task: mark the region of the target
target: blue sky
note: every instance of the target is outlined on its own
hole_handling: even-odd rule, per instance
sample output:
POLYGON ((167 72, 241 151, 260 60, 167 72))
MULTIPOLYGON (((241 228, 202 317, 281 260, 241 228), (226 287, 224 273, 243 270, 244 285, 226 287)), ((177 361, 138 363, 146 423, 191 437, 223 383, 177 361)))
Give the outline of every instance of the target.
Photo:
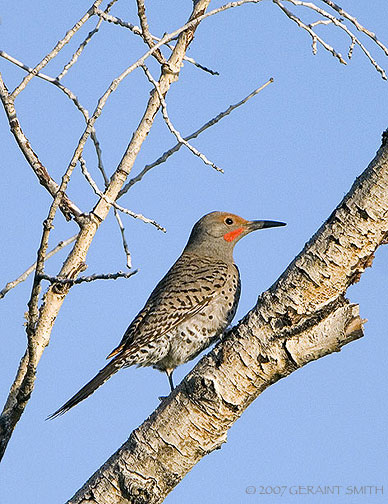
MULTIPOLYGON (((38 370, 35 391, 9 445, 0 474, 0 502, 42 504, 66 501, 158 405, 158 396, 169 392, 165 376, 151 369, 122 370, 80 406, 51 423, 43 420, 96 373, 152 290, 183 249, 194 221, 211 210, 227 210, 251 219, 285 220, 289 226, 252 234, 236 246, 235 259, 242 275, 242 296, 235 322, 256 303, 257 296, 273 283, 344 196, 352 184, 374 156, 387 123, 387 84, 357 47, 348 66, 344 66, 320 47, 313 57, 310 37, 295 25, 271 2, 263 0, 207 19, 199 28, 187 55, 221 73, 214 77, 186 63, 167 96, 168 110, 175 126, 186 135, 272 77, 274 83, 192 143, 226 171, 220 175, 183 148, 166 163, 150 171, 119 203, 156 220, 167 228, 167 233, 123 215, 133 266, 141 271, 131 279, 85 284, 72 289, 62 308, 38 370)), ((386 322, 388 254, 384 247, 379 248, 373 265, 347 293, 352 302, 359 302, 361 316, 368 319, 364 338, 292 374, 263 393, 234 425, 223 448, 204 458, 165 500, 166 504, 207 502, 220 503, 330 502, 383 503, 387 496, 289 496, 259 495, 259 486, 356 485, 383 485, 388 493, 387 466, 386 322), (256 486, 257 494, 246 494, 247 486, 256 486)), ((0 286, 20 275, 34 260, 50 198, 22 157, 10 132, 4 113, 0 113, 0 138, 2 171, 0 213, 2 233, 0 286)), ((52 176, 59 182, 84 126, 82 116, 56 87, 35 78, 15 102, 22 128, 52 176)), ((65 8, 57 2, 20 0, 1 9, 0 48, 32 67, 48 52, 89 6, 89 2, 68 1, 65 8)), ((105 24, 63 81, 91 111, 113 78, 145 52, 139 40, 125 29, 105 24)), ((141 69, 125 80, 111 98, 96 126, 107 172, 112 173, 139 121, 151 88, 141 69)), ((32 283, 28 281, 11 291, 0 303, 0 394, 3 403, 25 347, 24 317, 32 283)), ((87 258, 88 274, 125 270, 125 259, 114 217, 110 215, 97 234, 87 258)), ((173 0, 148 5, 150 31, 159 36, 180 26, 187 18, 193 3, 173 0)), ((375 0, 372 7, 348 0, 340 4, 388 45, 386 1, 375 0)), ((133 176, 176 142, 159 114, 134 167, 133 176)), ((77 168, 69 187, 69 196, 86 212, 97 200, 77 168)), ((95 23, 93 19, 43 72, 55 77, 95 23)), ((320 26, 319 33, 342 54, 347 54, 348 39, 334 27, 320 26)), ((77 226, 57 215, 50 245, 77 232, 77 226)), ((10 90, 19 82, 24 73, 2 58, 0 70, 10 90)), ((118 2, 111 13, 138 25, 133 2, 118 2)), ((381 65, 388 69, 388 60, 372 42, 361 38, 381 65)), ((90 144, 85 153, 89 169, 103 188, 90 144)), ((55 274, 65 258, 65 250, 47 263, 47 273, 55 274)), ((174 372, 178 383, 195 363, 189 363, 174 372)), ((308 23, 318 19, 304 10, 308 23)), ((156 64, 149 62, 155 78, 158 74, 156 64)))

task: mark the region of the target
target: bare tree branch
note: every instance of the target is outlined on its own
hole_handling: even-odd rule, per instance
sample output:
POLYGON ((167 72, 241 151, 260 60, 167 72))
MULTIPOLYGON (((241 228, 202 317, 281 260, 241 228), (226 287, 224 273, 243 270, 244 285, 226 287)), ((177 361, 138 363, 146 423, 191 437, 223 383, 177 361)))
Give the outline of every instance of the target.
MULTIPOLYGON (((0 98, 3 104, 10 126, 10 128, 17 142, 22 153, 38 178, 40 183, 46 188, 53 197, 59 192, 59 186, 51 177, 32 148, 19 123, 13 101, 7 90, 0 73, 0 98)), ((77 222, 82 215, 81 211, 64 193, 59 206, 66 219, 70 221, 72 214, 77 222)))
POLYGON ((331 46, 327 43, 320 37, 317 34, 310 26, 305 24, 301 19, 290 11, 278 0, 272 0, 287 16, 287 17, 293 21, 300 27, 307 31, 310 35, 312 39, 312 47, 314 56, 317 52, 317 41, 328 51, 335 57, 343 64, 345 65, 347 64, 340 53, 339 53, 331 46))
POLYGON ((356 18, 352 16, 331 0, 321 0, 328 5, 340 14, 344 18, 348 19, 359 31, 365 34, 375 42, 384 52, 387 57, 388 55, 388 48, 383 44, 380 41, 375 34, 367 29, 358 22, 356 18))
MULTIPOLYGON (((100 18, 97 23, 94 29, 92 30, 81 44, 73 55, 70 61, 65 65, 63 69, 57 77, 58 81, 62 79, 73 65, 78 61, 78 59, 87 45, 95 34, 98 32, 100 27, 102 23, 102 18, 100 18)), ((110 10, 117 0, 112 0, 106 8, 104 12, 108 14, 110 10)), ((92 8, 93 8, 93 13, 94 15, 97 8, 97 3, 95 3, 92 8)))
POLYGON ((154 220, 146 217, 141 214, 136 213, 119 205, 115 201, 110 201, 98 187, 87 169, 85 160, 81 156, 80 159, 81 170, 86 179, 94 191, 94 192, 117 210, 130 216, 134 218, 139 219, 146 223, 149 223, 153 225, 158 229, 166 233, 166 229, 154 220))
POLYGON ((26 76, 22 81, 14 90, 11 94, 11 98, 14 100, 21 91, 27 86, 28 82, 48 64, 61 50, 71 39, 77 32, 88 20, 94 13, 94 8, 98 7, 101 4, 102 0, 96 0, 92 6, 80 20, 68 31, 63 39, 59 41, 51 52, 47 54, 44 58, 39 64, 34 67, 33 71, 26 76))
MULTIPOLYGON (((324 17, 328 19, 333 24, 341 29, 349 36, 351 40, 351 44, 349 49, 348 54, 349 59, 351 59, 354 46, 357 44, 362 50, 372 64, 375 68, 381 75, 384 80, 388 80, 384 70, 377 63, 373 58, 370 53, 365 46, 349 29, 342 21, 329 13, 323 9, 317 7, 314 3, 297 0, 285 0, 296 6, 303 6, 308 8, 320 14, 324 17)), ((382 46, 383 50, 387 54, 388 50, 383 44, 379 43, 380 47, 382 46)), ((312 28, 311 23, 308 27, 312 28)))
POLYGON ((378 246, 385 242, 388 231, 388 130, 382 146, 363 174, 357 178, 351 189, 337 208, 272 287, 260 296, 257 304, 214 350, 204 357, 184 380, 143 424, 133 432, 129 438, 68 502, 68 504, 92 504, 132 502, 140 495, 147 504, 159 504, 203 456, 221 447, 226 440, 227 431, 250 404, 268 387, 308 363, 331 353, 340 351, 343 346, 363 336, 364 320, 359 317, 358 305, 352 304, 344 298, 347 288, 359 279, 365 268, 371 265, 374 253, 378 246))
POLYGON ((142 67, 149 81, 153 84, 161 102, 162 114, 166 124, 171 132, 177 139, 179 143, 185 145, 191 152, 197 156, 206 164, 212 167, 219 172, 224 173, 224 170, 218 167, 203 154, 183 138, 179 131, 174 127, 169 117, 167 110, 167 106, 159 87, 158 83, 156 81, 152 76, 145 64, 141 64, 142 67))
MULTIPOLYGON (((145 5, 144 0, 136 0, 138 13, 139 18, 142 30, 142 37, 145 43, 151 48, 154 46, 154 42, 149 30, 148 22, 145 10, 145 5)), ((152 55, 157 59, 160 64, 165 64, 166 60, 159 49, 152 55)))
POLYGON ((95 281, 96 280, 115 280, 119 278, 123 278, 127 279, 138 273, 138 270, 134 270, 130 272, 124 272, 120 271, 116 273, 100 274, 95 274, 88 276, 82 276, 75 279, 58 277, 54 277, 44 274, 39 275, 39 279, 48 281, 52 284, 56 284, 68 286, 78 285, 82 283, 95 281))
MULTIPOLYGON (((31 273, 36 269, 36 262, 30 266, 23 274, 13 281, 7 283, 5 287, 0 291, 0 299, 4 297, 8 292, 22 282, 26 280, 31 273)), ((65 240, 61 241, 45 256, 45 260, 49 259, 59 251, 76 240, 77 234, 65 240)))
MULTIPOLYGON (((228 115, 234 110, 244 104, 250 99, 256 95, 275 80, 271 77, 266 83, 253 91, 243 99, 234 105, 230 105, 227 109, 216 116, 207 122, 194 132, 183 139, 186 141, 198 137, 202 132, 211 127, 228 115)), ((123 189, 119 193, 118 198, 124 195, 135 183, 140 181, 146 173, 156 166, 165 162, 169 157, 180 149, 183 144, 178 142, 178 143, 167 151, 154 162, 145 166, 139 174, 124 185, 123 189)))

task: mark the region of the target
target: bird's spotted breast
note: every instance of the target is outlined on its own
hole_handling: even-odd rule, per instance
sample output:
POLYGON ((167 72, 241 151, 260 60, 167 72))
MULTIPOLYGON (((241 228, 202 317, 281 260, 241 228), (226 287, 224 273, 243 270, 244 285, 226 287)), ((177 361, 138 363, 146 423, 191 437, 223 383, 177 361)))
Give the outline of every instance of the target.
POLYGON ((168 350, 164 358, 153 366, 161 370, 173 368, 194 358, 217 339, 221 336, 224 330, 231 322, 234 316, 238 303, 240 292, 240 286, 239 275, 237 267, 233 265, 227 265, 227 269, 220 283, 212 284, 215 289, 213 299, 190 319, 183 321, 167 334, 169 345, 168 350))

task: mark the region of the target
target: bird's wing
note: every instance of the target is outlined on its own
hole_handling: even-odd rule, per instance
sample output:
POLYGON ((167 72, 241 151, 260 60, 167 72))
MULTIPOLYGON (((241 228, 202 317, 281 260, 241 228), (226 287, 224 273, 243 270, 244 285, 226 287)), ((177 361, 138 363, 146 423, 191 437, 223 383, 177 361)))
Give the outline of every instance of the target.
POLYGON ((173 329, 178 325, 200 311, 221 291, 227 280, 229 269, 228 264, 219 260, 200 257, 186 253, 181 256, 155 288, 151 294, 145 305, 127 329, 119 345, 106 358, 110 358, 124 350, 130 348, 132 344, 138 344, 144 339, 148 341, 156 340, 160 337, 173 329))

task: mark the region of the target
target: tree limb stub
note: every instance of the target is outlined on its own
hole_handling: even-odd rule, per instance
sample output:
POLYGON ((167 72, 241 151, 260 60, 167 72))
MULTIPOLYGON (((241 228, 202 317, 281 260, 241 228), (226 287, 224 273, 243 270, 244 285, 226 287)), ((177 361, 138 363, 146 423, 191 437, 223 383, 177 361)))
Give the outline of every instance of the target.
POLYGON ((351 189, 337 208, 272 287, 259 297, 257 305, 244 318, 187 376, 181 384, 88 481, 67 504, 106 503, 160 503, 185 475, 203 456, 220 447, 226 440, 227 431, 246 408, 268 386, 308 363, 333 352, 337 352, 348 343, 362 337, 364 320, 360 318, 357 305, 349 303, 344 297, 347 288, 358 279, 366 267, 370 266, 374 251, 383 243, 388 231, 388 144, 383 136, 383 144, 373 161, 361 176, 357 178, 351 189))

